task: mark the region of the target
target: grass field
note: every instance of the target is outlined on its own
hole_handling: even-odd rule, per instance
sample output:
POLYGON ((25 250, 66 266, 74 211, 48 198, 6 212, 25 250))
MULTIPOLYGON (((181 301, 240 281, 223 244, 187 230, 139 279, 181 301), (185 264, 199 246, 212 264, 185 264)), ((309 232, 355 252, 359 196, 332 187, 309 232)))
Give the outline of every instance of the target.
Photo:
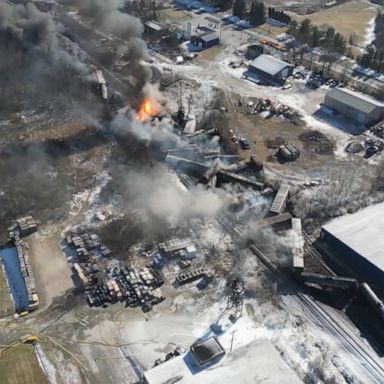
POLYGON ((0 384, 46 384, 47 381, 38 363, 33 347, 29 345, 21 345, 11 349, 0 356, 0 384))
POLYGON ((159 21, 164 23, 177 22, 183 21, 183 19, 185 19, 189 17, 189 15, 187 11, 174 9, 175 8, 167 8, 159 11, 158 10, 159 21))
POLYGON ((366 34, 366 29, 369 23, 376 15, 378 11, 378 8, 367 2, 354 0, 334 7, 307 15, 298 15, 291 12, 287 12, 291 17, 299 22, 308 17, 312 22, 314 24, 318 26, 325 25, 333 26, 336 30, 348 39, 352 33, 356 33, 356 44, 361 45, 364 43, 366 34))
POLYGON ((14 308, 6 281, 3 270, 0 265, 0 317, 4 317, 4 316, 12 314, 14 312, 14 308))
POLYGON ((222 50, 222 46, 218 45, 202 51, 200 52, 199 53, 199 58, 209 61, 213 60, 222 50))

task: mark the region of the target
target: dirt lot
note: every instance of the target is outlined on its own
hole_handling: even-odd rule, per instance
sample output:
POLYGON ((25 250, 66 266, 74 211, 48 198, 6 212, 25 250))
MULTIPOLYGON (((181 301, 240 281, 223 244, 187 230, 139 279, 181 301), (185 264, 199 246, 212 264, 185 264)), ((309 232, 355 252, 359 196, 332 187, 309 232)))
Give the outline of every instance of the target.
POLYGON ((39 365, 34 351, 32 346, 23 345, 14 348, 1 355, 0 360, 0 382, 3 384, 45 384, 47 381, 39 365))
POLYGON ((3 317, 13 313, 14 308, 12 302, 7 284, 3 269, 0 266, 0 317, 3 317))
POLYGON ((352 33, 356 33, 356 44, 361 45, 364 43, 367 25, 377 14, 377 7, 367 2, 359 1, 350 1, 334 7, 307 15, 298 15, 289 11, 290 16, 300 22, 302 19, 309 18, 316 26, 321 26, 325 24, 333 26, 336 30, 348 39, 352 33))
POLYGON ((59 246, 60 237, 53 237, 45 239, 36 236, 28 239, 30 250, 31 263, 36 280, 37 287, 40 298, 40 309, 50 305, 55 297, 61 296, 74 287, 71 277, 71 271, 65 258, 59 246))

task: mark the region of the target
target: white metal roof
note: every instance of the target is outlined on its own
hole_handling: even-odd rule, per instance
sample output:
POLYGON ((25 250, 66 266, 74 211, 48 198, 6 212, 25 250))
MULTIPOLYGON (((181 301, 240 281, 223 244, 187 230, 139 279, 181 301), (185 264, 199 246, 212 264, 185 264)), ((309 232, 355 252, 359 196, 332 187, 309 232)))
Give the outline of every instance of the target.
POLYGON ((383 252, 384 246, 384 203, 380 203, 369 207, 355 213, 343 216, 332 221, 322 227, 326 231, 380 269, 384 272, 384 256, 383 252))
POLYGON ((164 28, 165 27, 161 24, 153 20, 147 20, 149 21, 145 22, 145 26, 146 26, 151 29, 157 31, 162 31, 164 28))
POLYGON ((278 214, 283 210, 285 204, 289 194, 289 185, 285 184, 282 184, 279 189, 272 203, 271 207, 270 212, 278 214))
POLYGON ((167 383, 188 384, 255 384, 259 383, 268 384, 302 384, 302 382, 291 368, 286 364, 272 344, 265 340, 258 340, 227 354, 216 364, 206 369, 196 372, 192 371, 185 361, 185 355, 178 356, 145 372, 144 376, 149 384, 163 384, 167 383))
POLYGON ((275 75, 285 68, 288 67, 292 67, 292 65, 284 61, 278 59, 270 55, 266 54, 262 54, 253 60, 250 64, 250 66, 257 68, 269 74, 274 75, 275 75))

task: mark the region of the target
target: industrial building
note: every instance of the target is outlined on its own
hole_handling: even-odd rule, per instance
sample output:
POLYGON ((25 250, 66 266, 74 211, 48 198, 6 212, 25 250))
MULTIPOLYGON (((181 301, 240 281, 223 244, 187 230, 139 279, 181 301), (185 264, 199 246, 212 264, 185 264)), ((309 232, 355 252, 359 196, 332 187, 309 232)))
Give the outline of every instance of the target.
POLYGON ((367 208, 352 214, 341 217, 334 220, 323 226, 321 232, 321 239, 330 257, 341 267, 352 275, 354 275, 361 281, 366 281, 375 289, 384 292, 384 259, 383 255, 384 243, 383 232, 384 234, 384 202, 367 208))
POLYGON ((372 98, 345 88, 334 88, 327 93, 325 97, 324 104, 327 107, 337 112, 361 125, 369 125, 378 122, 384 118, 384 104, 372 98))
POLYGON ((293 65, 269 55, 265 54, 261 54, 249 64, 249 72, 269 82, 280 82, 293 74, 294 65, 293 65))
POLYGON ((146 384, 162 384, 166 383, 189 384, 212 384, 223 383, 252 384, 260 382, 267 384, 302 384, 302 381, 290 367, 285 362, 279 353, 269 341, 265 340, 258 340, 246 345, 225 354, 217 363, 204 369, 190 356, 191 352, 177 356, 144 372, 143 382, 146 384))
POLYGON ((215 32, 207 32, 196 36, 192 36, 191 39, 191 43, 196 46, 202 49, 207 49, 214 46, 219 45, 220 41, 218 34, 215 32))

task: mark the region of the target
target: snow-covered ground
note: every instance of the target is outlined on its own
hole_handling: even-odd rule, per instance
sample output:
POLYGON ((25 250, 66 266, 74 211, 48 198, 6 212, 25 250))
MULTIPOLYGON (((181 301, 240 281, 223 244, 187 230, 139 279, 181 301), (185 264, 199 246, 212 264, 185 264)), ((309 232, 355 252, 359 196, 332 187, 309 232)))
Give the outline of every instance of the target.
POLYGON ((363 47, 366 47, 368 45, 372 44, 376 37, 375 34, 375 21, 376 17, 373 17, 371 21, 368 24, 366 28, 366 32, 365 39, 363 45, 363 47))

